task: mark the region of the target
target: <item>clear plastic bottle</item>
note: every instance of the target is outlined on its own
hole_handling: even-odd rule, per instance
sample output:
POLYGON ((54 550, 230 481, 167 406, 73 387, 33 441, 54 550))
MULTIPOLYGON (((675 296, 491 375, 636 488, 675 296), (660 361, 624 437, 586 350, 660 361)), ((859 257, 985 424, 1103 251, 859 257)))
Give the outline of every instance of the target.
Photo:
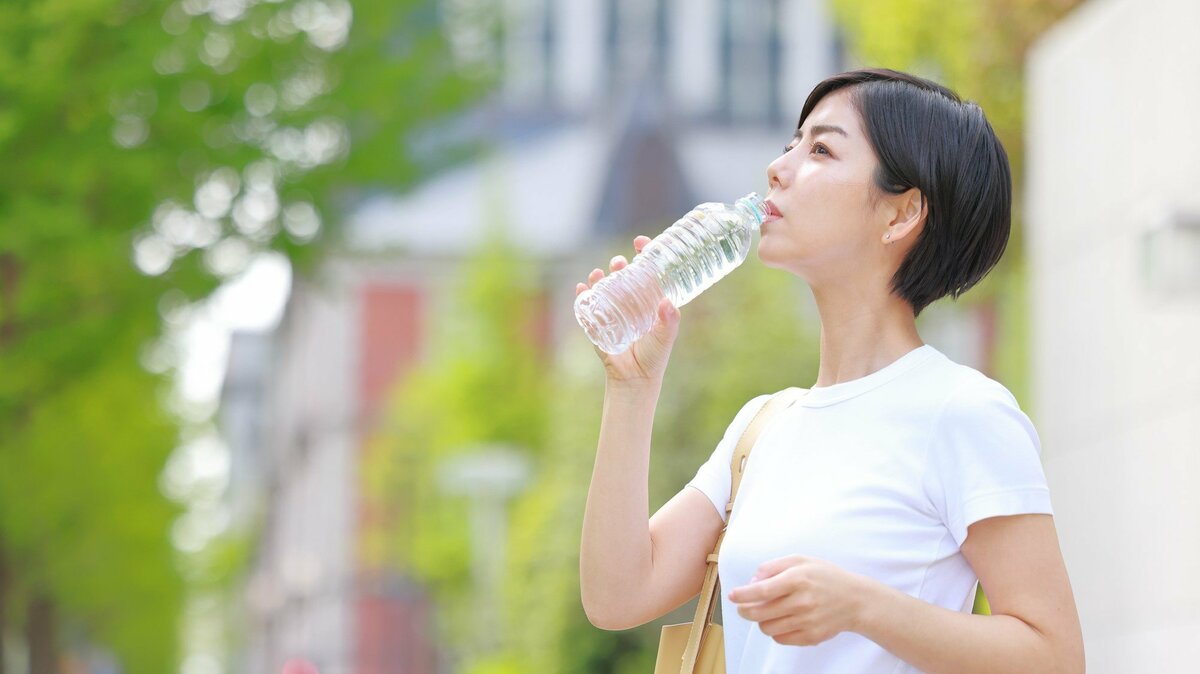
POLYGON ((574 309, 577 320, 593 343, 608 354, 620 354, 650 330, 655 320, 658 304, 665 295, 677 307, 683 306, 729 273, 746 259, 751 243, 752 232, 757 231, 768 212, 759 194, 751 193, 732 204, 706 203, 698 205, 643 248, 625 268, 603 278, 576 298, 574 309))

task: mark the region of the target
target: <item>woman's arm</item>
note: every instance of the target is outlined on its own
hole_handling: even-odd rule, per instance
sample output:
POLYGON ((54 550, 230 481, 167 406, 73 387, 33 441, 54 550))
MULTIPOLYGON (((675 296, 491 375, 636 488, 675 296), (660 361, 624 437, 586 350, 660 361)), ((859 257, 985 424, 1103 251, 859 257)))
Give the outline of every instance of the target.
MULTIPOLYGON (((594 625, 607 629, 626 629, 653 620, 684 603, 698 593, 706 568, 706 558, 722 528, 723 520, 701 492, 686 487, 648 518, 648 470, 653 419, 670 351, 679 329, 680 312, 665 298, 658 303, 656 320, 650 332, 620 354, 612 355, 596 350, 606 369, 606 388, 597 453, 585 508, 580 554, 581 599, 587 616, 594 625)), ((576 284, 577 296, 604 277, 602 270, 594 269, 586 284, 576 284)), ((628 265, 623 256, 615 256, 609 266, 614 273, 628 265)), ((638 253, 651 241, 647 236, 635 237, 633 246, 638 253)))
POLYGON ((582 604, 589 619, 596 626, 609 627, 627 599, 626 593, 636 596, 638 580, 648 576, 652 564, 648 506, 648 467, 652 424, 659 393, 658 386, 623 388, 610 386, 606 391, 596 456, 583 519, 580 555, 580 579, 582 604))
POLYGON ((660 387, 623 387, 610 382, 606 390, 599 442, 584 514, 580 556, 581 599, 587 616, 594 626, 612 630, 632 628, 655 619, 695 597, 701 587, 706 568, 706 560, 724 523, 705 495, 687 486, 648 519, 648 469, 652 423, 660 387))
POLYGON ((985 589, 993 615, 988 616, 960 613, 933 605, 875 581, 867 582, 855 631, 928 674, 951 673, 957 674, 1007 672, 1026 674, 1042 672, 1083 673, 1085 668, 1082 634, 1075 604, 1051 515, 1031 514, 984 519, 970 526, 962 550, 985 589))
POLYGON ((1050 515, 1030 515, 987 518, 970 526, 962 548, 985 589, 994 614, 989 616, 971 615, 936 606, 860 574, 852 573, 829 561, 796 555, 771 560, 761 565, 752 582, 728 593, 743 618, 757 622, 761 631, 783 645, 814 646, 847 631, 860 633, 901 659, 930 674, 1017 673, 1075 673, 1084 671, 1082 636, 1072 594, 1050 515))

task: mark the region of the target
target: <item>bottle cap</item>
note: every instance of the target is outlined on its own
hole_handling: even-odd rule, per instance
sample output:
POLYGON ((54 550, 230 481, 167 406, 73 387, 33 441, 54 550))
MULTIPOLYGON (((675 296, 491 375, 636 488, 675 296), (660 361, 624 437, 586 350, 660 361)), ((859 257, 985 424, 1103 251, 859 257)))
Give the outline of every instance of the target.
POLYGON ((753 230, 758 231, 762 223, 766 218, 768 213, 766 205, 762 197, 755 192, 752 192, 736 201, 735 205, 740 211, 744 212, 749 216, 748 223, 753 230))

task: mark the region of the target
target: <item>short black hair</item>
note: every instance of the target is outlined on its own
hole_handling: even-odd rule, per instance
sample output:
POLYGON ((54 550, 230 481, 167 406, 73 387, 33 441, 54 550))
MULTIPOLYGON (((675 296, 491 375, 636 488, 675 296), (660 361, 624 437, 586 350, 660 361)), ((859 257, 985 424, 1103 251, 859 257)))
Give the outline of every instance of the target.
POLYGON ((998 262, 1006 248, 1011 228, 1012 191, 1011 174, 1007 154, 980 107, 933 81, 889 69, 862 69, 833 76, 819 83, 806 99, 798 124, 798 129, 820 101, 829 94, 848 87, 852 103, 859 113, 867 136, 879 159, 874 186, 886 194, 899 194, 916 187, 924 196, 928 210, 924 228, 891 280, 891 290, 911 304, 915 318, 929 304, 948 295, 956 298, 979 282, 998 262))

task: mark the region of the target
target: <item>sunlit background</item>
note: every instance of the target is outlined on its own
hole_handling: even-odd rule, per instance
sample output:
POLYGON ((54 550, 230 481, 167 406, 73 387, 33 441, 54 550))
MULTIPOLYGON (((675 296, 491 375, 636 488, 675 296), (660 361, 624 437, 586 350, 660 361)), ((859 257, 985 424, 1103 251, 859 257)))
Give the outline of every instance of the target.
MULTIPOLYGON (((862 65, 895 67, 939 80, 981 104, 1009 150, 1017 185, 1013 234, 1001 265, 968 295, 931 306, 918 321, 925 341, 1007 385, 1037 426, 1063 549, 1083 624, 1090 672, 1194 672, 1200 657, 1200 500, 1192 486, 1200 469, 1200 136, 1200 5, 1193 0, 440 0, 12 0, 0 10, 0 674, 488 674, 651 672, 660 624, 691 620, 690 606, 635 631, 605 632, 588 625, 578 598, 578 543, 603 394, 603 370, 571 313, 575 283, 702 201, 728 201, 766 187, 765 167, 791 137, 804 97, 823 76, 862 65)), ((815 378, 819 324, 807 288, 751 259, 687 308, 656 418, 650 476, 652 512, 689 480, 746 399, 815 378)))

